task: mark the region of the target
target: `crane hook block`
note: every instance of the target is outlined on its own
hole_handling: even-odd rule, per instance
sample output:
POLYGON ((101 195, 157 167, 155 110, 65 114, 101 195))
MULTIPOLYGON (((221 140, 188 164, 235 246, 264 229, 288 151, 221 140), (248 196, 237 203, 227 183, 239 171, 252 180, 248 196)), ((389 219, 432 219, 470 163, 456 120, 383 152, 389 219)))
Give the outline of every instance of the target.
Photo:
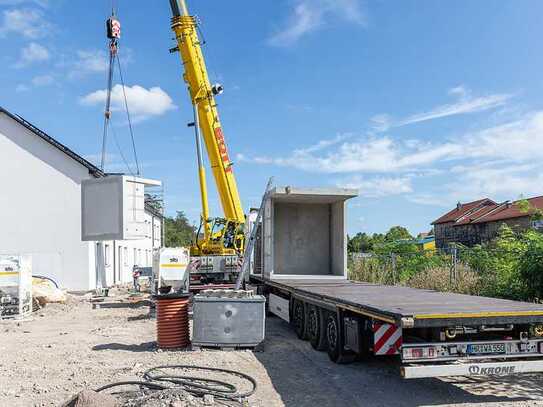
POLYGON ((107 37, 110 39, 120 39, 121 35, 121 26, 120 21, 114 18, 115 17, 111 17, 107 20, 106 24, 107 30, 107 37))

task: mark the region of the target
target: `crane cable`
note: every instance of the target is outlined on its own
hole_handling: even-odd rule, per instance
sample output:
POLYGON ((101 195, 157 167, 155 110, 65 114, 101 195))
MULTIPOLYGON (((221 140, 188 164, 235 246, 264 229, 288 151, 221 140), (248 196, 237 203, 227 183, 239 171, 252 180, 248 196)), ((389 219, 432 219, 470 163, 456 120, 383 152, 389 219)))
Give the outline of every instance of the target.
MULTIPOLYGON (((107 21, 107 35, 110 40, 109 49, 109 64, 108 71, 107 90, 102 145, 101 162, 100 169, 104 172, 106 157, 108 136, 111 119, 111 102, 115 64, 115 60, 117 61, 124 102, 124 107, 126 112, 136 168, 136 174, 140 176, 140 168, 137 153, 134 134, 130 112, 128 106, 127 96, 119 53, 118 41, 121 33, 120 28, 120 23, 115 17, 114 2, 112 5, 112 15, 107 21)), ((123 154, 116 135, 114 131, 112 131, 117 148, 129 172, 134 175, 123 154)))

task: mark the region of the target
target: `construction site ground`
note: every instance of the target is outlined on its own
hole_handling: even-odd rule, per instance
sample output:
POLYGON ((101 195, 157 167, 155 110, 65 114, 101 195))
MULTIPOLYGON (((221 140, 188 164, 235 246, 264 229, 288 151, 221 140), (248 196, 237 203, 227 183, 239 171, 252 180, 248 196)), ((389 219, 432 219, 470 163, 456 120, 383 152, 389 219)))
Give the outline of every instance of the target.
POLYGON ((157 365, 176 364, 198 365, 238 370, 253 376, 258 381, 258 390, 250 399, 250 406, 289 406, 293 407, 340 406, 436 406, 460 404, 464 406, 526 406, 543 405, 543 376, 531 375, 496 378, 467 378, 404 380, 398 375, 399 363, 392 359, 378 359, 347 365, 335 365, 330 362, 326 353, 314 351, 307 342, 300 341, 286 323, 275 317, 268 318, 265 352, 237 351, 221 351, 173 352, 157 350, 155 343, 155 320, 149 317, 149 307, 92 309, 88 296, 70 296, 67 304, 51 304, 34 313, 31 322, 0 322, 0 406, 59 406, 77 392, 121 380, 139 379, 145 370, 157 365))

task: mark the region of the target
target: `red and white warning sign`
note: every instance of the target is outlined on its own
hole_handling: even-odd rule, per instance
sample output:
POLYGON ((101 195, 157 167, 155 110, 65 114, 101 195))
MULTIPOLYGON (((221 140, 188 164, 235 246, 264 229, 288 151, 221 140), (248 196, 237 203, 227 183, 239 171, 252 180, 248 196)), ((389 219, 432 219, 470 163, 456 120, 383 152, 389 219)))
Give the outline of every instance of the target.
POLYGON ((121 36, 121 26, 120 21, 112 17, 108 20, 108 38, 113 39, 119 39, 121 36))
POLYGON ((376 321, 373 325, 374 339, 374 355, 393 355, 398 353, 402 345, 402 328, 395 325, 376 321))

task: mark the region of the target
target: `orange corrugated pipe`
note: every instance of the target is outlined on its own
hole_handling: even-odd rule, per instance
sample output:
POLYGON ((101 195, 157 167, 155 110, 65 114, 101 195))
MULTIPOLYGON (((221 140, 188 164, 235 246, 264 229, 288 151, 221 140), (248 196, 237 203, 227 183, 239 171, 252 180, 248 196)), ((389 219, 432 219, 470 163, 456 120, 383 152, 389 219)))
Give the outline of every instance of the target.
POLYGON ((182 348, 187 348, 190 344, 189 312, 189 295, 184 296, 172 297, 167 296, 161 297, 156 297, 157 319, 157 340, 159 348, 165 349, 182 348))

